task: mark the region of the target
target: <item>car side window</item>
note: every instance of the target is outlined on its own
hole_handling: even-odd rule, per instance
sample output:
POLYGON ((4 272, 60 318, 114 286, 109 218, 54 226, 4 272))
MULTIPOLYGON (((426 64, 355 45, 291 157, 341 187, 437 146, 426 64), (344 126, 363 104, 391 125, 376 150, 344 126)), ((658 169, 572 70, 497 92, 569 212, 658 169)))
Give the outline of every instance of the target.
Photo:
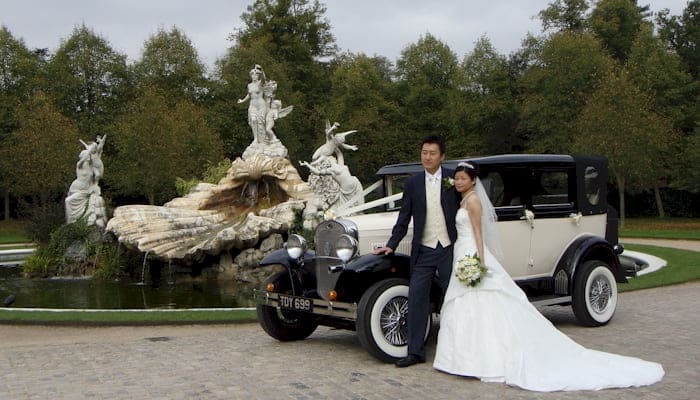
POLYGON ((601 184, 598 171, 594 166, 587 166, 585 169, 584 182, 586 198, 591 205, 598 205, 600 201, 601 184))
MULTIPOLYGON (((386 192, 386 196, 390 196, 399 193, 403 192, 404 185, 406 180, 411 176, 409 175, 395 175, 391 176, 385 176, 386 192)), ((398 200, 388 203, 386 207, 388 211, 399 209, 401 206, 403 200, 399 199, 398 200)))
POLYGON ((532 198, 533 205, 569 204, 571 201, 569 197, 569 179, 567 171, 542 171, 536 174, 536 180, 532 198))
POLYGON ((503 178, 499 172, 490 172, 485 176, 480 178, 486 192, 494 207, 499 207, 504 205, 504 185, 503 178))

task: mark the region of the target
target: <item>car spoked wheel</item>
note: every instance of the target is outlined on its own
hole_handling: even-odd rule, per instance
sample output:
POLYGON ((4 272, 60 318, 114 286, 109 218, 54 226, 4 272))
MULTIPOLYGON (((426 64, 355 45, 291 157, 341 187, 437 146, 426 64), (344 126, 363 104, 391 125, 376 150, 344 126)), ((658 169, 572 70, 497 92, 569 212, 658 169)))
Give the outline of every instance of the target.
POLYGON ((617 284, 614 276, 610 268, 607 263, 597 260, 592 260, 584 263, 576 274, 573 297, 573 309, 577 318, 583 325, 590 326, 598 326, 606 324, 611 320, 615 311, 617 303, 617 284))
POLYGON ((392 346, 402 346, 406 344, 408 339, 407 319, 408 305, 408 298, 403 296, 391 298, 387 304, 380 310, 379 327, 383 336, 392 346))
MULTIPOLYGON (((359 339, 362 345, 371 355, 384 362, 392 362, 407 356, 408 348, 407 344, 408 338, 407 317, 408 309, 408 281, 404 279, 388 279, 374 284, 364 293, 358 305, 356 327, 359 339)), ((427 319, 426 340, 429 333, 431 324, 431 315, 427 319)))
MULTIPOLYGON (((313 333, 318 326, 318 322, 309 314, 302 312, 290 310, 279 307, 269 306, 261 304, 257 304, 256 309, 258 320, 262 328, 272 337, 278 340, 283 341, 303 340, 313 333)), ((263 291, 268 283, 274 284, 277 292, 291 294, 291 285, 289 272, 283 271, 273 275, 262 284, 263 291)))

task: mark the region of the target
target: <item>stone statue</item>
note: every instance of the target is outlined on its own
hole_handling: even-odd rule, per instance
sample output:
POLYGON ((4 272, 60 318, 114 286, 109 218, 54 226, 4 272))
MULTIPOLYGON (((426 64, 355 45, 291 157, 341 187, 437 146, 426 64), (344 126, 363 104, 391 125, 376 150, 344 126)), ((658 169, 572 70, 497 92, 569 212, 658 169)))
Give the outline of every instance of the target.
POLYGON ((282 108, 282 101, 275 99, 271 102, 270 108, 266 115, 266 122, 265 129, 266 135, 263 141, 268 144, 272 143, 276 138, 275 133, 273 129, 274 128, 275 120, 284 117, 289 114, 293 110, 293 106, 282 108))
POLYGON ((274 130, 275 120, 289 114, 292 110, 293 106, 282 108, 282 102, 275 99, 277 84, 275 80, 268 80, 261 66, 257 64, 250 71, 251 80, 248 84, 246 97, 238 100, 239 104, 249 101, 248 114, 248 123, 251 128, 253 136, 253 141, 243 154, 244 159, 251 158, 257 154, 263 154, 269 156, 287 157, 287 150, 276 136, 274 130))
POLYGON ((337 122, 332 125, 327 121, 326 126, 326 142, 314 152, 311 163, 300 161, 299 165, 309 169, 310 173, 308 181, 314 193, 314 199, 308 203, 304 211, 305 227, 310 229, 314 227, 319 220, 331 216, 338 207, 348 208, 364 204, 364 195, 362 185, 358 178, 352 175, 345 164, 341 149, 357 150, 356 146, 345 144, 345 137, 356 130, 340 133, 334 133, 339 126, 337 122))
POLYGON ((326 157, 335 156, 336 160, 339 165, 344 165, 344 160, 341 148, 354 151, 358 150, 357 146, 345 144, 346 136, 357 131, 353 130, 341 133, 334 133, 336 129, 340 126, 336 121, 332 126, 329 121, 326 121, 326 143, 317 149, 312 156, 312 162, 316 162, 326 157))
POLYGON ((78 161, 76 164, 76 178, 71 184, 65 201, 66 223, 73 223, 83 216, 86 217, 89 224, 104 228, 106 223, 106 215, 104 201, 101 197, 101 190, 98 184, 104 173, 104 167, 101 157, 106 137, 97 135, 97 140, 88 144, 80 140, 85 149, 80 152, 78 161))
POLYGON ((244 98, 237 100, 239 104, 249 100, 248 115, 248 123, 252 130, 253 136, 253 143, 257 143, 261 133, 264 131, 265 123, 265 118, 267 111, 267 106, 263 91, 263 86, 265 83, 265 76, 261 66, 256 64, 249 72, 251 80, 247 87, 247 93, 244 98))
POLYGON ((362 185, 358 178, 352 175, 346 165, 339 164, 334 157, 325 157, 318 162, 310 164, 304 161, 300 161, 300 166, 307 167, 312 174, 309 179, 309 183, 314 190, 315 195, 322 198, 320 204, 325 205, 324 209, 331 208, 341 204, 349 207, 353 207, 364 203, 364 199, 362 195, 363 190, 362 185), (330 179, 323 179, 324 175, 330 179))

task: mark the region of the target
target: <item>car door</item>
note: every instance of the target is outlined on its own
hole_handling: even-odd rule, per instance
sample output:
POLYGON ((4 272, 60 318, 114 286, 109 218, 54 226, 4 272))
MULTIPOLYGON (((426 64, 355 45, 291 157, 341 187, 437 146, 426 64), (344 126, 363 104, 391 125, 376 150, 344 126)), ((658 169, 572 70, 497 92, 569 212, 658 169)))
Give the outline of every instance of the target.
POLYGON ((551 167, 533 168, 532 174, 530 203, 529 207, 534 214, 532 225, 531 263, 528 273, 528 278, 534 278, 542 276, 551 276, 562 253, 574 239, 584 231, 579 215, 575 212, 576 187, 574 166, 551 167))
POLYGON ((531 226, 524 217, 525 206, 527 202, 527 192, 528 168, 514 166, 516 167, 485 167, 486 171, 480 177, 498 216, 498 232, 503 252, 503 265, 507 272, 516 280, 528 273, 531 257, 531 239, 532 231, 531 226))

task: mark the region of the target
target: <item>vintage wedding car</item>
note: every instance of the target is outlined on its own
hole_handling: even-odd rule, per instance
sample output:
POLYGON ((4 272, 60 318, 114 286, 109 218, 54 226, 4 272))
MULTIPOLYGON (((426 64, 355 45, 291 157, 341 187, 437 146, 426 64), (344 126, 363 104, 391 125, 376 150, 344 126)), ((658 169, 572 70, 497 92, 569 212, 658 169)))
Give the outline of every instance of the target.
MULTIPOLYGON (((536 305, 571 305, 579 322, 587 327, 608 324, 615 312, 617 300, 617 283, 626 282, 626 276, 635 273, 622 268, 618 256, 624 250, 617 243, 617 214, 606 202, 607 160, 603 157, 558 155, 501 155, 468 159, 479 165, 481 179, 499 216, 498 229, 504 253, 503 266, 536 305)), ((406 323, 411 229, 392 256, 374 256, 370 250, 383 246, 389 237, 400 207, 402 186, 406 178, 423 170, 420 162, 385 166, 377 172, 383 183, 383 198, 366 204, 363 208, 380 208, 380 212, 355 214, 358 210, 341 210, 338 214, 352 216, 330 218, 320 223, 315 230, 314 250, 308 249, 302 236, 290 235, 285 247, 262 260, 261 265, 282 264, 286 269, 271 276, 256 293, 258 321, 269 335, 281 341, 303 340, 320 325, 356 330, 361 343, 370 354, 387 363, 407 355, 406 323)), ((431 297, 434 313, 439 313, 441 299, 436 280, 431 297)), ((452 169, 462 160, 444 161, 444 167, 452 169)), ((425 323, 432 327, 432 315, 425 323)))

